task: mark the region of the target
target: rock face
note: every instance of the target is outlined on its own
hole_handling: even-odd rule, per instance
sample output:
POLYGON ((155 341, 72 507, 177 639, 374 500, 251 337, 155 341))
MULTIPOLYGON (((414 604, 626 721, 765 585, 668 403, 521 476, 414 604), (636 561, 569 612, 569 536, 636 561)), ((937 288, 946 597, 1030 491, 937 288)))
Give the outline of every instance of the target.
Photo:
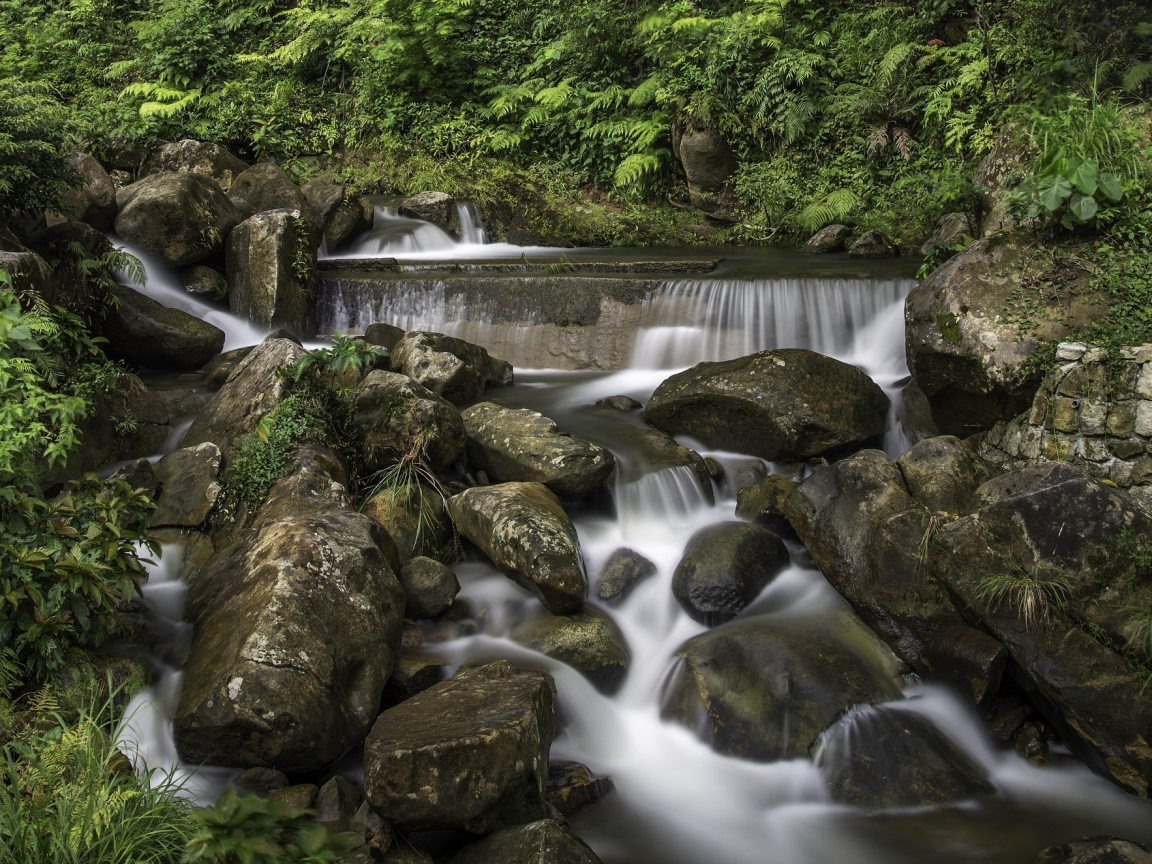
POLYGON ((196 446, 175 450, 165 455, 156 466, 156 477, 162 487, 150 524, 152 528, 170 527, 183 528, 197 528, 203 525, 221 492, 221 486, 218 480, 221 463, 221 451, 214 443, 206 442, 196 446))
POLYGON ((952 436, 939 436, 921 441, 901 456, 897 463, 909 493, 929 511, 962 514, 967 513, 972 495, 980 485, 1001 473, 997 468, 964 446, 960 440, 952 436))
POLYGON ((1009 125, 1000 134, 990 150, 973 173, 972 184, 980 192, 977 204, 979 238, 988 237, 1000 231, 1014 227, 1016 223, 1010 214, 1010 184, 1013 174, 1018 174, 1028 158, 1028 137, 1017 126, 1009 125))
POLYGON ((832 224, 820 229, 805 244, 802 251, 811 254, 824 254, 842 251, 852 233, 851 228, 841 224, 832 224))
POLYGON ((416 557, 404 562, 398 573, 400 583, 406 598, 405 617, 416 620, 423 620, 435 618, 449 608, 460 590, 460 584, 454 572, 442 563, 425 557, 416 557))
POLYGON ((486 386, 498 386, 512 383, 513 374, 511 365, 491 357, 485 349, 459 339, 438 333, 411 331, 397 342, 391 353, 392 368, 404 373, 440 396, 457 405, 475 400, 482 395, 486 386))
POLYGON ((246 219, 265 211, 286 209, 298 211, 309 228, 307 252, 314 253, 319 244, 323 226, 320 216, 298 186, 289 179, 282 169, 270 162, 263 162, 246 169, 236 176, 228 191, 228 197, 246 219))
POLYGON ((228 238, 225 257, 230 311, 264 328, 283 326, 311 334, 314 330, 314 276, 307 264, 314 260, 307 229, 302 222, 300 210, 281 209, 257 213, 236 226, 228 238))
POLYGON ((677 126, 674 130, 674 151, 684 170, 688 184, 690 199, 696 208, 709 213, 724 210, 727 203, 724 199, 728 184, 736 168, 736 160, 727 142, 717 130, 709 127, 701 128, 677 126))
POLYGON ((772 474, 754 485, 741 488, 737 493, 736 515, 741 518, 751 520, 777 534, 785 533, 790 535, 792 530, 785 515, 784 504, 797 486, 796 482, 780 475, 772 474))
POLYGON ((447 512, 443 496, 429 486, 416 482, 396 488, 384 488, 372 495, 362 506, 362 511, 383 526, 396 543, 399 560, 403 562, 419 555, 438 560, 447 560, 453 545, 454 537, 452 524, 447 512))
POLYGON ((405 375, 381 370, 372 370, 357 389, 354 420, 366 467, 371 471, 380 470, 405 455, 422 449, 427 464, 435 470, 442 470, 452 465, 465 449, 465 426, 460 414, 452 404, 405 375))
POLYGON ((115 189, 108 175, 98 161, 89 154, 74 152, 67 157, 67 167, 81 177, 79 185, 64 191, 61 195, 60 206, 63 213, 79 221, 84 222, 101 231, 110 231, 118 211, 115 189))
POLYGON ((241 214, 212 179, 198 174, 161 173, 146 178, 132 185, 129 200, 122 207, 115 221, 115 230, 124 240, 161 259, 166 265, 176 268, 191 266, 220 253, 226 236, 241 220, 241 214))
POLYGON ((925 256, 936 254, 945 257, 951 257, 953 247, 976 236, 971 219, 967 213, 955 212, 945 214, 939 218, 929 236, 919 250, 920 255, 925 256))
POLYGON ((203 175, 215 181, 223 191, 228 191, 235 179, 248 168, 247 164, 216 144, 187 139, 165 144, 151 151, 141 167, 139 175, 141 179, 153 175, 166 172, 203 175))
POLYGON ((399 645, 404 595, 381 549, 383 532, 369 519, 353 509, 343 486, 343 473, 333 454, 314 448, 302 448, 288 475, 275 484, 248 533, 194 578, 188 590, 188 610, 195 629, 182 692, 173 720, 176 744, 182 757, 190 762, 249 767, 274 767, 289 773, 317 773, 366 734, 374 718, 399 645))
POLYGON ((709 626, 725 622, 738 615, 789 562, 789 553, 780 538, 766 529, 743 522, 728 522, 703 529, 690 540, 684 555, 673 575, 672 588, 674 596, 691 617, 709 626))
POLYGON ((554 686, 550 677, 541 673, 522 673, 505 660, 465 671, 416 695, 380 715, 366 741, 364 751, 366 799, 386 822, 403 830, 460 830, 476 833, 487 833, 542 818, 545 814, 544 794, 553 729, 554 686))
POLYGON ((898 699, 901 693, 893 669, 886 668, 864 628, 845 615, 845 626, 837 632, 829 625, 815 626, 807 622, 779 621, 766 616, 728 624, 691 639, 676 654, 684 662, 662 708, 662 716, 681 722, 691 729, 702 729, 712 748, 723 754, 764 761, 805 757, 820 733, 853 705, 898 699))
MULTIPOLYGON (((686 468, 690 470, 709 504, 715 504, 715 495, 710 473, 704 459, 698 452, 679 443, 672 437, 657 429, 629 425, 620 429, 631 451, 631 458, 622 458, 618 463, 618 469, 623 472, 624 480, 640 479, 634 476, 637 463, 644 470, 650 470, 654 473, 669 469, 686 468)), ((629 456, 622 451, 620 455, 629 456)))
POLYGON ((622 684, 626 673, 629 655, 628 646, 623 634, 608 614, 598 610, 587 607, 580 612, 569 615, 540 614, 514 627, 510 635, 514 641, 573 667, 587 677, 599 691, 614 694, 622 684))
POLYGON ((602 485, 615 468, 615 459, 607 450, 591 442, 563 434, 552 420, 528 409, 510 410, 489 402, 483 402, 466 409, 461 415, 467 435, 468 460, 474 470, 484 470, 494 482, 526 481, 542 483, 559 496, 566 498, 580 497, 602 485))
POLYGON ((276 371, 292 364, 305 355, 304 349, 287 339, 268 339, 246 356, 231 374, 227 381, 193 422, 182 442, 186 448, 209 440, 219 446, 226 459, 230 458, 239 441, 248 433, 254 430, 262 417, 274 409, 285 394, 284 385, 276 376, 276 371))
POLYGON ((880 230, 872 229, 865 232, 853 243, 848 252, 849 257, 856 258, 880 258, 895 257, 898 253, 896 249, 884 234, 880 230))
POLYGON ((310 181, 301 188, 302 193, 316 211, 323 226, 323 236, 326 247, 329 251, 334 251, 358 234, 372 226, 372 205, 363 199, 347 196, 345 187, 335 182, 331 174, 325 174, 310 181))
POLYGON ((770 460, 801 460, 858 444, 885 432, 889 399, 865 373, 847 364, 800 348, 767 351, 730 361, 701 363, 664 381, 654 393, 644 412, 645 421, 670 434, 688 434, 713 448, 737 451, 770 460))
POLYGON ((1028 332, 1021 331, 1012 312, 1024 278, 1030 278, 1043 268, 1030 257, 1031 236, 1016 230, 986 238, 952 258, 908 294, 905 307, 907 357, 913 377, 930 402, 933 418, 941 431, 962 438, 987 429, 1000 420, 1008 420, 1027 408, 1040 382, 1039 374, 1027 374, 1025 365, 1040 340, 1063 338, 1070 327, 1086 325, 1103 313, 1100 297, 1087 289, 1087 274, 1076 274, 1071 287, 1036 300, 1038 308, 1028 313, 1028 332), (1046 299, 1066 295, 1069 299, 1046 299))
POLYGON ((652 562, 630 549, 622 548, 612 553, 600 573, 597 586, 597 594, 602 600, 621 601, 641 581, 655 575, 657 568, 652 562))
POLYGON ((474 543, 511 579, 535 594, 546 608, 555 615, 580 611, 587 593, 587 579, 575 529, 556 496, 540 483, 506 483, 493 486, 472 488, 447 500, 452 519, 460 533, 474 543))
POLYGON ((550 764, 546 798, 548 803, 564 816, 569 816, 610 794, 615 788, 614 781, 609 777, 597 777, 584 765, 578 762, 567 761, 550 764))
POLYGON ((875 809, 913 807, 949 803, 990 795, 996 791, 983 768, 940 731, 924 716, 896 706, 868 706, 852 710, 822 734, 815 748, 814 761, 826 778, 834 800, 848 805, 875 809))
POLYGON ((187 371, 199 369, 222 350, 226 334, 217 327, 183 311, 164 306, 144 294, 122 285, 116 285, 110 293, 119 301, 115 307, 109 309, 102 325, 102 334, 109 342, 108 348, 111 355, 141 367, 159 370, 174 370, 187 371))
POLYGON ((453 236, 459 237, 461 228, 455 199, 446 193, 431 191, 426 191, 406 198, 401 202, 398 211, 403 216, 430 222, 453 236))
POLYGON ((532 823, 506 828, 465 848, 450 859, 450 864, 546 864, 601 864, 601 861, 589 847, 568 829, 561 826, 551 819, 545 819, 532 823))

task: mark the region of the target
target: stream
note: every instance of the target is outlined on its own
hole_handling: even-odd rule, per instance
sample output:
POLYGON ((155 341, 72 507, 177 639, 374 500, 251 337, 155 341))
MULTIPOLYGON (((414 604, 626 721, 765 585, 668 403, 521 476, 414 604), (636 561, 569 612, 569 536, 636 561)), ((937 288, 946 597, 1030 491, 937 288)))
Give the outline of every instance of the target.
MULTIPOLYGON (((605 446, 618 458, 609 507, 587 507, 573 513, 590 580, 591 605, 603 607, 624 632, 630 651, 629 673, 617 694, 605 696, 572 668, 519 646, 507 637, 510 627, 538 607, 538 601, 477 555, 453 567, 481 626, 479 633, 419 648, 455 667, 476 656, 547 667, 558 684, 558 733, 552 746, 552 760, 576 760, 615 780, 616 792, 571 818, 573 828, 607 864, 823 864, 827 862, 1031 862, 1043 847, 1087 835, 1114 835, 1152 843, 1152 809, 1093 773, 1057 745, 1052 766, 1041 768, 994 744, 972 706, 942 688, 924 686, 908 675, 899 709, 923 714, 989 773, 996 795, 946 807, 869 812, 832 803, 819 768, 809 759, 759 763, 718 755, 689 728, 659 718, 662 699, 678 669, 675 653, 682 643, 707 629, 686 615, 672 596, 671 577, 689 538, 703 526, 734 519, 735 489, 721 481, 711 506, 689 469, 655 466, 630 431, 643 424, 639 414, 595 406, 601 398, 621 393, 644 402, 667 376, 701 361, 727 359, 771 348, 807 348, 861 367, 896 401, 905 376, 903 299, 914 284, 907 259, 863 263, 838 255, 815 258, 773 249, 560 250, 487 243, 476 212, 462 205, 460 242, 429 224, 401 218, 379 205, 374 227, 340 254, 344 259, 397 258, 400 272, 371 276, 325 272, 318 303, 321 332, 359 332, 375 321, 448 333, 480 344, 516 365, 516 384, 487 391, 483 399, 508 407, 538 410, 567 432, 605 446), (635 304, 601 301, 601 317, 589 324, 552 323, 527 310, 518 319, 455 290, 457 281, 493 277, 478 265, 523 266, 524 272, 501 278, 532 280, 532 267, 543 267, 558 292, 587 263, 700 259, 724 258, 713 272, 645 276, 635 304), (611 608, 596 600, 596 578, 609 555, 625 546, 654 561, 659 571, 611 608), (515 343, 517 356, 501 353, 515 343)), ((153 613, 155 683, 131 704, 123 733, 149 767, 178 772, 196 800, 209 801, 239 772, 180 764, 167 718, 181 686, 178 668, 192 626, 182 622, 179 547, 167 547, 143 593, 153 613)), ((763 616, 836 633, 879 672, 895 673, 895 661, 810 562, 802 546, 790 544, 792 563, 737 620, 763 616)), ((212 304, 184 293, 176 275, 145 259, 148 278, 140 291, 211 321, 227 333, 226 350, 257 343, 265 335, 212 304)), ((750 459, 680 439, 734 474, 750 459)), ((911 445, 892 412, 883 446, 894 459, 911 445)), ((336 767, 355 783, 362 779, 355 750, 336 767)), ((771 464, 768 471, 801 478, 805 464, 771 464)), ((866 708, 852 713, 848 732, 870 721, 866 708)), ((434 854, 442 837, 423 838, 434 854)))

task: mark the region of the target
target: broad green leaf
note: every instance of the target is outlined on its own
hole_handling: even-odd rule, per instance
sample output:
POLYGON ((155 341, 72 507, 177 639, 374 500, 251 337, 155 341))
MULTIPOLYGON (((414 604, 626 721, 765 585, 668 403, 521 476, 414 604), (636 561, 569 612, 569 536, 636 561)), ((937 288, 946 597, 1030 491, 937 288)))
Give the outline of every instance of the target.
POLYGON ((1082 223, 1090 221, 1097 214, 1098 206, 1096 200, 1090 195, 1073 194, 1069 202, 1069 210, 1072 215, 1077 221, 1082 223))
POLYGON ((1098 183, 1098 162, 1094 159, 1086 159, 1082 160, 1074 160, 1075 164, 1070 166, 1067 178, 1080 194, 1086 196, 1092 196, 1096 191, 1098 183))
POLYGON ((1105 197, 1114 202, 1119 202, 1123 196, 1123 190, 1121 182, 1117 177, 1109 172, 1101 172, 1099 176, 1099 190, 1105 197))
POLYGON ((1073 191, 1071 184, 1066 177, 1059 175, 1051 175, 1042 179, 1037 188, 1039 201, 1048 211, 1053 213, 1060 208, 1064 201, 1072 195, 1073 191))

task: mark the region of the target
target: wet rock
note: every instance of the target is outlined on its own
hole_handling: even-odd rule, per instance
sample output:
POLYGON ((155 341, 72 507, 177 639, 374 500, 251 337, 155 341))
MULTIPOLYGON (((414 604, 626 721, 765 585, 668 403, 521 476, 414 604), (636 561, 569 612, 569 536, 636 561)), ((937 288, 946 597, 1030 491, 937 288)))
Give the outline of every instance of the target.
POLYGON ((873 637, 848 615, 838 622, 822 623, 757 618, 729 623, 689 640, 676 654, 682 662, 662 707, 662 715, 699 732, 718 753, 760 761, 804 758, 820 733, 853 705, 900 699, 900 689, 890 660, 885 662, 873 637))
POLYGON ((156 476, 162 488, 150 523, 151 527, 197 528, 204 524, 222 490, 218 477, 222 459, 220 449, 210 441, 195 446, 175 450, 165 455, 156 465, 156 476))
POLYGON ((325 173, 304 184, 300 189, 303 195, 316 211, 321 221, 326 221, 332 213, 345 200, 345 191, 343 185, 336 182, 332 174, 325 173))
POLYGON ((570 816, 603 798, 615 789, 614 783, 610 777, 595 777, 586 766, 577 762, 567 761, 550 764, 546 788, 546 801, 563 816, 570 816))
POLYGON ((384 820, 402 830, 450 829, 482 834, 543 817, 549 748, 552 740, 554 684, 546 674, 520 672, 505 660, 466 670, 380 714, 364 746, 365 797, 384 820))
POLYGON ((243 767, 274 766, 289 773, 317 773, 364 736, 373 721, 399 645, 404 595, 382 551, 383 533, 371 520, 351 508, 335 456, 318 448, 302 447, 287 475, 275 484, 248 531, 192 580, 187 593, 188 616, 194 625, 194 637, 172 726, 178 750, 185 761, 243 767))
POLYGON ((83 259, 101 258, 112 251, 112 245, 105 235, 88 224, 74 221, 55 224, 27 237, 25 242, 30 250, 43 258, 51 267, 51 277, 40 296, 49 304, 62 306, 88 320, 99 322, 109 301, 106 283, 81 269, 83 259))
POLYGON ((465 449, 465 425, 460 414, 451 403, 405 375, 374 369, 357 388, 354 421, 367 469, 371 471, 379 470, 422 448, 424 459, 433 470, 442 470, 452 465, 465 449))
MULTIPOLYGON (((702 493, 709 504, 715 504, 715 495, 711 479, 704 459, 698 452, 679 443, 672 437, 656 429, 637 426, 629 426, 621 432, 627 435, 629 443, 637 452, 639 459, 632 459, 633 463, 638 462, 654 473, 671 468, 689 468, 699 484, 702 493)), ((627 467, 626 463, 621 463, 622 467, 627 467)))
POLYGON ((202 369, 206 376, 204 384, 213 388, 220 388, 228 381, 232 374, 239 366, 242 361, 253 351, 255 346, 247 346, 245 347, 231 350, 218 355, 210 360, 202 369))
POLYGON ((287 809, 297 811, 311 808, 319 790, 315 784, 295 784, 271 791, 267 796, 270 801, 284 803, 287 809))
POLYGON ((428 853, 407 845, 402 845, 398 842, 391 846, 381 860, 383 864, 433 864, 433 859, 428 853))
POLYGON ((469 463, 474 470, 484 470, 494 482, 528 481, 542 483, 559 496, 567 498, 581 497, 602 485, 615 468, 615 459, 607 450, 591 442, 561 433, 552 420, 528 409, 507 409, 490 402, 482 402, 463 411, 461 415, 466 433, 469 463))
POLYGON ((759 459, 727 459, 722 462, 717 461, 721 472, 719 479, 723 487, 728 494, 734 496, 742 489, 757 485, 767 478, 768 472, 763 461, 759 459))
POLYGON ((1047 741, 1039 723, 1029 722, 1023 725, 1015 742, 1015 749, 1017 754, 1031 763, 1040 767, 1051 765, 1051 758, 1047 741))
POLYGON ((397 342, 391 352, 392 368, 404 373, 440 396, 457 405, 477 399, 484 393, 485 387, 511 384, 513 379, 512 367, 506 363, 491 357, 485 349, 459 339, 436 333, 411 331, 397 342))
POLYGON ((247 164, 217 144, 187 139, 171 143, 165 143, 151 151, 141 166, 139 175, 141 179, 156 174, 168 172, 203 175, 215 181, 224 192, 229 190, 235 178, 248 169, 247 164))
POLYGON ((406 654, 403 649, 398 656, 392 674, 385 687, 382 704, 386 708, 396 705, 437 684, 445 678, 447 662, 439 658, 422 654, 406 654))
POLYGON ((657 572, 657 567, 650 561, 629 548, 619 548, 611 554, 600 573, 597 586, 597 596, 604 600, 621 602, 639 582, 652 576, 657 572))
POLYGON ((459 237, 461 228, 455 199, 446 193, 431 191, 425 191, 401 200, 398 210, 399 214, 406 217, 430 222, 455 237, 459 237))
POLYGON ((922 441, 911 448, 900 457, 897 463, 909 492, 917 501, 933 513, 942 512, 961 514, 968 512, 971 497, 977 488, 1000 473, 997 468, 966 447, 960 440, 952 436, 939 436, 922 441))
POLYGON ((1003 645, 982 631, 959 623, 952 623, 944 626, 930 636, 924 644, 916 668, 925 680, 946 683, 961 693, 969 696, 977 706, 986 706, 999 690, 1009 655, 1003 645))
POLYGON ((780 538, 766 529, 743 522, 727 522, 705 528, 692 537, 673 575, 672 590, 678 602, 693 619, 710 626, 725 622, 738 615, 789 562, 789 553, 780 538))
POLYGON ((481 549, 495 565, 518 584, 535 594, 549 611, 557 615, 580 611, 587 593, 587 582, 577 536, 570 519, 554 494, 539 483, 506 483, 493 486, 472 488, 447 500, 449 512, 458 530, 481 549))
POLYGON ((246 769, 233 782, 235 786, 260 792, 269 792, 286 788, 290 785, 287 775, 274 769, 261 767, 246 769))
POLYGON ((205 265, 197 265, 181 273, 181 278, 184 289, 189 293, 198 296, 206 297, 216 300, 221 300, 227 298, 228 288, 226 278, 218 271, 205 265))
POLYGON ((929 401, 915 380, 909 379, 902 388, 896 407, 897 418, 905 434, 914 443, 939 435, 940 431, 933 418, 929 401))
POLYGON ((859 368, 799 348, 761 352, 731 361, 701 363, 662 382, 646 406, 644 419, 666 433, 691 435, 710 447, 740 452, 770 460, 801 460, 860 444, 885 432, 889 399, 859 368))
POLYGON ((421 555, 436 560, 450 560, 455 540, 452 523, 448 515, 444 495, 424 483, 414 482, 409 484, 383 488, 372 494, 362 507, 363 512, 381 525, 395 542, 399 561, 404 562, 421 555))
POLYGON ((60 197, 60 209, 62 213, 78 221, 86 223, 101 231, 110 231, 118 211, 115 189, 107 173, 97 160, 89 154, 74 152, 67 157, 67 167, 80 176, 80 184, 63 191, 60 197))
POLYGON ((688 184, 690 199, 694 207, 704 212, 725 216, 727 211, 729 182, 736 168, 736 159, 728 143, 719 131, 708 126, 690 125, 686 128, 677 124, 673 131, 673 144, 674 154, 683 167, 688 184))
POLYGON ((826 778, 834 800, 853 806, 877 809, 926 806, 962 801, 994 794, 995 790, 984 769, 923 715, 899 707, 867 706, 852 710, 823 733, 815 748, 814 761, 826 778))
POLYGON ((919 249, 919 254, 925 257, 935 254, 943 258, 951 257, 954 248, 962 243, 975 237, 977 233, 974 229, 970 216, 966 213, 956 212, 945 214, 939 218, 929 236, 919 249))
POLYGON ((1039 854, 1038 864, 1152 864, 1152 849, 1145 845, 1117 838, 1092 838, 1063 845, 1049 847, 1039 854))
POLYGON ((408 560, 400 568, 398 576, 406 598, 405 617, 414 620, 424 620, 436 618, 451 606, 460 589, 460 584, 454 572, 442 563, 425 557, 416 557, 408 560))
POLYGON ((1031 703, 1017 694, 1010 692, 996 695, 985 715, 989 730, 993 738, 1002 744, 1011 744, 1027 719, 1036 715, 1036 709, 1031 703))
MULTIPOLYGON (((152 464, 147 458, 141 458, 130 462, 120 468, 110 476, 109 481, 123 480, 133 489, 143 492, 150 497, 155 497, 159 482, 152 464)), ((155 519, 155 514, 153 514, 153 524, 155 519)))
POLYGON ((450 864, 538 864, 543 861, 552 864, 601 864, 600 860, 590 848, 568 829, 560 826, 549 818, 537 822, 506 828, 468 846, 450 859, 450 864))
POLYGON ((284 382, 277 377, 277 371, 291 365, 307 353, 295 343, 282 339, 273 339, 263 342, 242 359, 225 383, 191 425, 182 442, 186 447, 212 440, 228 460, 243 437, 254 430, 262 417, 271 412, 286 394, 284 382))
POLYGON ((108 339, 108 352, 112 356, 148 369, 189 371, 199 369, 222 350, 226 334, 217 327, 181 310, 164 306, 146 295, 122 285, 115 285, 110 293, 118 302, 107 311, 101 330, 104 337, 108 339))
POLYGON ((735 512, 738 517, 751 520, 773 532, 785 536, 793 534, 792 529, 785 515, 784 504, 797 486, 795 481, 773 473, 756 484, 739 489, 737 493, 737 503, 735 512))
POLYGON ((539 614, 514 627, 510 634, 513 641, 567 664, 583 674, 600 691, 608 694, 615 693, 622 685, 627 669, 629 654, 627 643, 623 634, 608 614, 587 606, 583 611, 568 615, 539 614))
POLYGON ((242 219, 247 219, 259 213, 276 210, 295 210, 308 226, 307 235, 301 236, 300 243, 306 243, 306 252, 314 253, 320 242, 323 226, 320 216, 298 186, 277 166, 269 162, 263 162, 246 169, 236 176, 228 191, 228 197, 242 214, 242 219))
POLYGON ((638 410, 643 408, 643 403, 630 397, 622 395, 614 395, 599 400, 594 404, 622 411, 629 411, 638 410))
POLYGON ((390 352, 406 333, 403 329, 386 323, 375 323, 368 326, 364 332, 364 339, 372 345, 381 346, 390 352))
POLYGON ((317 812, 314 818, 330 830, 338 833, 347 829, 348 823, 361 805, 363 799, 359 790, 343 777, 337 774, 320 787, 313 806, 317 812))
POLYGON ((361 803, 357 810, 348 821, 348 830, 364 836, 371 856, 376 860, 390 848, 395 838, 393 829, 373 810, 367 801, 361 803))
POLYGON ((260 212, 244 220, 229 235, 225 257, 230 311, 264 329, 283 326, 310 334, 314 331, 314 273, 299 263, 314 261, 314 253, 309 246, 306 227, 301 221, 301 211, 296 209, 280 209, 260 212))
POLYGON ((306 183, 300 190, 316 211, 323 226, 323 237, 328 251, 334 251, 354 236, 371 227, 371 206, 369 205, 367 217, 359 199, 348 195, 344 186, 336 182, 331 174, 324 174, 306 183))
POLYGON ((875 228, 863 233, 851 246, 848 251, 849 258, 882 258, 895 257, 899 252, 883 233, 875 228))
POLYGON ((815 233, 805 244, 802 251, 812 254, 824 254, 842 251, 852 233, 851 227, 841 224, 834 224, 825 226, 815 233))
POLYGON ((158 257, 170 267, 181 268, 191 266, 221 253, 225 237, 242 219, 242 215, 212 179, 196 174, 160 173, 143 179, 122 191, 129 192, 115 221, 115 232, 126 241, 158 257))

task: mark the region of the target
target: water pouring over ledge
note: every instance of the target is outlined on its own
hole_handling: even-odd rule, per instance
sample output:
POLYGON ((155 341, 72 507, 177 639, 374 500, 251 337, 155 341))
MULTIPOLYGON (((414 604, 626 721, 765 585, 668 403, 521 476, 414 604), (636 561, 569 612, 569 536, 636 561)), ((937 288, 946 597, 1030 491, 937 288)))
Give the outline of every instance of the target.
MULTIPOLYGON (((988 773, 994 795, 940 810, 914 808, 872 813, 832 802, 819 765, 806 758, 760 763, 720 755, 686 727, 660 719, 662 699, 680 669, 676 650, 705 629, 686 615, 671 596, 670 580, 689 537, 703 527, 732 519, 734 501, 720 490, 715 507, 709 504, 694 477, 678 468, 646 470, 643 452, 627 453, 628 428, 640 424, 638 416, 593 408, 596 399, 621 393, 645 400, 663 378, 693 363, 777 347, 809 347, 862 367, 890 393, 905 370, 902 303, 911 281, 886 274, 871 279, 819 272, 828 264, 813 261, 813 273, 719 273, 713 278, 662 281, 625 326, 632 338, 619 366, 609 371, 518 370, 518 385, 485 396, 510 407, 530 407, 555 419, 562 429, 611 448, 635 469, 621 470, 614 492, 615 514, 582 511, 574 516, 592 586, 606 558, 623 545, 653 561, 657 572, 610 612, 623 632, 631 651, 630 669, 620 692, 606 697, 572 668, 519 646, 508 637, 511 626, 536 601, 483 560, 457 566, 465 597, 481 612, 482 632, 428 648, 456 665, 475 657, 503 656, 526 665, 546 666, 556 678, 565 727, 552 745, 553 759, 575 759, 615 778, 617 793, 574 817, 573 825, 608 864, 732 864, 854 862, 1028 862, 1039 847, 1081 834, 1115 834, 1152 841, 1148 808, 1067 759, 1051 769, 1033 768, 1014 754, 995 751, 973 712, 944 691, 910 685, 896 710, 919 712, 988 773)), ((502 325, 494 312, 442 282, 410 280, 407 287, 345 324, 354 331, 378 319, 463 335, 502 353, 480 326, 515 326, 513 338, 529 339, 545 322, 502 325)), ((801 622, 814 628, 863 631, 850 608, 807 561, 802 548, 792 547, 793 564, 773 581, 739 620, 801 622)), ((180 681, 175 672, 162 679, 151 695, 138 698, 129 731, 155 765, 175 764, 166 715, 180 681)), ((172 548, 146 598, 160 617, 179 618, 172 548)), ((461 252, 416 224, 424 239, 391 236, 378 250, 408 243, 410 254, 432 260, 461 252)), ((201 772, 197 794, 207 797, 236 772, 201 772)), ((887 446, 895 456, 907 445, 891 432, 887 446)), ((871 663, 883 663, 873 648, 862 648, 871 663)), ((355 780, 355 764, 342 766, 355 780)), ((786 472, 796 466, 768 466, 786 472)))

